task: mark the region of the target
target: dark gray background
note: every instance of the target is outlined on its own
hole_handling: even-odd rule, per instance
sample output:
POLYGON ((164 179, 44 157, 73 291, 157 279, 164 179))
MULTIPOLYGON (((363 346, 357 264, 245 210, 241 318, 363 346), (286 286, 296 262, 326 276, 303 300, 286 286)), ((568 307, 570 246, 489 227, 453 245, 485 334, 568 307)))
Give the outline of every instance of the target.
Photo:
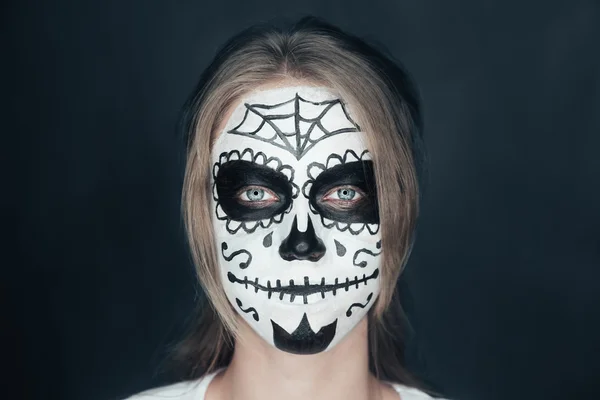
POLYGON ((430 157, 430 185, 424 204, 416 248, 402 282, 403 297, 416 334, 409 344, 409 366, 453 399, 600 399, 600 272, 600 97, 599 4, 595 1, 450 1, 444 0, 346 1, 63 1, 16 1, 2 3, 2 145, 3 182, 2 209, 7 233, 2 282, 2 337, 5 386, 14 398, 112 400, 173 379, 164 371, 167 346, 179 337, 194 300, 195 288, 179 215, 179 200, 183 166, 182 141, 174 132, 179 109, 219 45, 244 26, 277 16, 319 15, 355 33, 381 42, 410 69, 421 89, 430 157))

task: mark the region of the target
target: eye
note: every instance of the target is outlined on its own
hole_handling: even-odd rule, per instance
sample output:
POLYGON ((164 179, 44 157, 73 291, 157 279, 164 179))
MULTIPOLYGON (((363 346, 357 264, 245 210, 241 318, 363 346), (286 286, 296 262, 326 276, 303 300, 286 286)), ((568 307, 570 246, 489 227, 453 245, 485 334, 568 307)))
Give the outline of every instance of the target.
POLYGON ((360 201, 364 196, 361 190, 356 187, 352 186, 339 186, 330 190, 323 196, 322 201, 326 202, 330 202, 338 206, 345 207, 350 207, 360 201))
POLYGON ((264 187, 260 186, 246 186, 239 191, 236 197, 240 202, 245 203, 249 206, 254 207, 259 207, 269 205, 280 200, 279 197, 270 190, 264 187))
POLYGON ((356 191, 350 188, 344 188, 342 189, 338 189, 336 193, 338 198, 342 200, 348 200, 346 201, 353 200, 357 195, 360 199, 360 195, 357 194, 356 191))

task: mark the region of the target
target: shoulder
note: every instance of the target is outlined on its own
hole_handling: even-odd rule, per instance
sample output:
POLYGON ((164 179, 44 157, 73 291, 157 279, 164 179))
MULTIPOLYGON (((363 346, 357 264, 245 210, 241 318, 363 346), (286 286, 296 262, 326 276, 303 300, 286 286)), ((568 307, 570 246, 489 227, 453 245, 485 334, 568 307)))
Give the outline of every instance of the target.
POLYGON ((218 373, 219 372, 217 371, 204 376, 197 380, 181 382, 151 389, 134 395, 124 400, 156 400, 160 399, 179 400, 203 400, 208 386, 212 379, 218 373))
POLYGON ((127 398, 126 400, 153 400, 169 398, 169 399, 188 400, 202 398, 198 396, 200 385, 200 381, 190 381, 188 382, 182 382, 178 383, 155 388, 139 393, 127 398))
MULTIPOLYGON (((403 385, 404 384, 390 383, 388 382, 392 387, 399 395, 402 400, 433 400, 434 398, 422 391, 418 389, 403 385)), ((445 400, 443 399, 437 399, 440 400, 445 400)))

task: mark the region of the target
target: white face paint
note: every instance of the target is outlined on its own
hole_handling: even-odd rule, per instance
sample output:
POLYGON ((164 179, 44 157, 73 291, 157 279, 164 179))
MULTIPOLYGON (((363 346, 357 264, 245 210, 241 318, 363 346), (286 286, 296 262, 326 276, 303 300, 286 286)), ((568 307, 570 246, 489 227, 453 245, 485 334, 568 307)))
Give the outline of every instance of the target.
POLYGON ((296 354, 312 354, 332 348, 363 318, 378 296, 380 288, 379 270, 381 241, 371 158, 363 141, 363 134, 342 103, 330 89, 299 86, 258 91, 245 98, 235 110, 213 147, 213 223, 219 252, 221 280, 230 303, 262 338, 279 349, 296 354))

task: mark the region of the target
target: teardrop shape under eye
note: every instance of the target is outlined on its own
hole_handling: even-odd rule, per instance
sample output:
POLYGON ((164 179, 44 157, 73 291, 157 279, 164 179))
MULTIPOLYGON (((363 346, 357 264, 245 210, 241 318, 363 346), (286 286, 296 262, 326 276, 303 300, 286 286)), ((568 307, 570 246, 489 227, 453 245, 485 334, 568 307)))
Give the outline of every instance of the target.
POLYGON ((263 246, 266 248, 270 247, 272 244, 272 238, 273 232, 271 232, 265 236, 263 240, 263 246))

